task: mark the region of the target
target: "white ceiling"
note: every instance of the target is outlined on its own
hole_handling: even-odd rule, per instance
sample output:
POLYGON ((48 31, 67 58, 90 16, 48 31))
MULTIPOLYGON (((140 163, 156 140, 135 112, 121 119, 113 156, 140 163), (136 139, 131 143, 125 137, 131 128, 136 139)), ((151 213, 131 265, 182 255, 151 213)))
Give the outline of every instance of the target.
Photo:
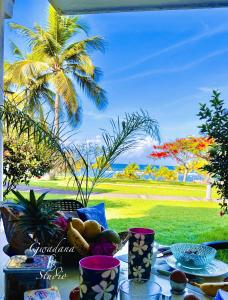
POLYGON ((56 9, 63 14, 76 14, 99 13, 111 12, 130 11, 142 11, 151 10, 174 9, 188 9, 195 8, 218 7, 223 7, 228 6, 228 0, 48 0, 56 9))

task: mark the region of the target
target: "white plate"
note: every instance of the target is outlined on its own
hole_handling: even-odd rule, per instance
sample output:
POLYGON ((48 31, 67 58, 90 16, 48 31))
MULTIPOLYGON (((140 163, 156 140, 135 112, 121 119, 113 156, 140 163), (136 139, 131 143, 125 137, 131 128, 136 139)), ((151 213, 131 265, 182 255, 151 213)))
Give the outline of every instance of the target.
POLYGON ((227 273, 228 271, 228 266, 227 264, 215 259, 203 269, 190 269, 183 266, 179 263, 177 263, 177 261, 174 256, 169 256, 166 260, 167 264, 173 268, 184 272, 188 274, 205 277, 214 277, 223 275, 227 273))

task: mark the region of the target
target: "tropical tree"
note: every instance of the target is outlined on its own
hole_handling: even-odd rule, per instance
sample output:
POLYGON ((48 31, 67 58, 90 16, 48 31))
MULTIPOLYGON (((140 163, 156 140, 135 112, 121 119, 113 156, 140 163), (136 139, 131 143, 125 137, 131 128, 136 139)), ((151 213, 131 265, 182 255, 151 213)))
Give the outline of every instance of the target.
POLYGON ((176 181, 178 178, 178 174, 176 170, 170 170, 169 168, 162 166, 159 168, 155 168, 154 173, 155 178, 159 180, 170 181, 176 181))
POLYGON ((41 141, 40 143, 35 143, 34 138, 27 139, 26 135, 20 135, 20 139, 16 139, 16 134, 9 133, 10 135, 5 134, 4 141, 4 150, 3 154, 4 158, 3 163, 4 181, 4 185, 5 189, 3 195, 5 196, 20 183, 29 184, 32 177, 40 177, 49 172, 56 164, 56 163, 60 158, 56 152, 56 148, 51 148, 41 141), (50 161, 50 156, 52 158, 50 161))
MULTIPOLYGON (((12 22, 10 26, 18 33, 25 37, 31 52, 24 56, 18 47, 14 47, 14 52, 17 58, 15 62, 8 68, 6 74, 8 82, 17 87, 27 86, 28 82, 38 86, 38 89, 48 88, 54 90, 55 97, 54 101, 55 121, 55 127, 56 133, 59 133, 60 127, 60 119, 64 114, 73 126, 78 124, 81 108, 78 93, 80 88, 94 103, 98 109, 103 109, 107 104, 107 100, 105 92, 98 84, 99 78, 101 74, 100 70, 94 65, 90 54, 92 50, 104 51, 104 44, 102 38, 98 36, 88 37, 74 41, 73 38, 83 33, 87 33, 87 26, 81 22, 78 17, 68 17, 59 15, 50 5, 47 26, 43 27, 36 23, 32 29, 12 22)), ((33 102, 37 99, 29 96, 26 105, 29 105, 29 109, 37 109, 33 102)))
POLYGON ((157 168, 153 168, 152 165, 150 165, 150 164, 146 166, 143 171, 143 174, 148 176, 151 177, 154 175, 154 169, 155 169, 157 168))
POLYGON ((220 93, 216 91, 213 91, 212 99, 210 101, 210 105, 204 104, 200 104, 200 110, 198 114, 199 119, 203 121, 199 128, 201 132, 204 136, 208 136, 215 142, 209 150, 209 159, 207 163, 204 167, 204 170, 210 174, 214 180, 213 184, 217 189, 222 201, 220 204, 221 208, 221 216, 228 213, 228 159, 228 110, 224 107, 225 105, 224 101, 220 99, 220 93))
POLYGON ((125 168, 122 173, 117 173, 116 176, 118 178, 137 179, 140 177, 137 174, 137 173, 140 169, 138 164, 134 163, 129 163, 131 164, 128 164, 125 168))
POLYGON ((209 148, 213 143, 213 139, 206 137, 195 137, 191 136, 186 138, 179 138, 171 142, 166 143, 157 146, 153 146, 154 151, 150 155, 152 158, 157 159, 169 158, 174 159, 180 168, 184 171, 183 182, 185 182, 188 174, 191 169, 191 165, 193 160, 199 159, 208 160, 209 156, 208 152, 209 148))

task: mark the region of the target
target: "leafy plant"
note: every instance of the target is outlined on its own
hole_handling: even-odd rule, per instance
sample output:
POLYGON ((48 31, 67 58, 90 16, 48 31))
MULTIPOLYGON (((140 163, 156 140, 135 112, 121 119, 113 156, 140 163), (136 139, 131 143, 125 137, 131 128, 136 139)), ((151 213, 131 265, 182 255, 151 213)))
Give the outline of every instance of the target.
POLYGON ((46 246, 51 244, 51 242, 57 233, 60 233, 61 229, 54 223, 56 220, 56 212, 58 211, 51 208, 48 208, 44 206, 45 197, 47 193, 44 193, 36 199, 34 191, 30 189, 29 199, 26 199, 20 192, 12 190, 13 194, 17 197, 17 201, 19 205, 23 208, 23 214, 16 220, 18 227, 23 233, 28 234, 36 241, 40 243, 40 245, 46 246))
POLYGON ((29 175, 40 176, 51 167, 65 166, 69 162, 67 150, 64 144, 66 137, 61 132, 61 138, 53 132, 53 126, 49 125, 46 119, 42 122, 34 120, 31 116, 21 110, 8 99, 5 99, 4 105, 0 106, 0 119, 3 123, 3 130, 5 147, 4 156, 4 180, 6 189, 4 193, 5 195, 20 182, 28 183, 31 176, 29 175))
POLYGON ((77 198, 81 201, 84 206, 87 206, 90 197, 94 187, 104 179, 106 172, 119 156, 135 148, 140 140, 144 139, 146 135, 148 135, 159 141, 159 129, 157 121, 151 118, 147 112, 142 111, 129 114, 125 113, 125 117, 122 121, 118 118, 116 122, 113 120, 110 121, 111 125, 111 133, 106 130, 102 130, 102 140, 101 145, 93 145, 87 144, 79 146, 72 146, 70 152, 72 153, 71 158, 71 162, 69 165, 72 174, 74 174, 73 180, 74 178, 78 191, 77 198), (75 170, 74 166, 76 165, 77 161, 83 161, 83 168, 80 173, 75 170), (91 168, 91 167, 98 157, 102 157, 99 163, 99 168, 91 168))
POLYGON ((221 208, 221 215, 228 213, 228 151, 228 112, 224 105, 224 101, 220 99, 220 93, 214 90, 212 97, 210 101, 210 107, 206 104, 200 104, 200 110, 198 114, 199 119, 203 121, 202 125, 199 125, 200 131, 203 135, 208 136, 214 140, 214 143, 211 147, 209 151, 209 161, 203 168, 211 175, 214 180, 213 184, 217 189, 222 201, 220 204, 221 208))
POLYGON ((0 119, 4 124, 4 130, 9 133, 12 129, 16 133, 18 138, 22 135, 27 137, 29 141, 32 137, 35 143, 43 143, 48 148, 54 149, 59 158, 55 161, 55 165, 60 165, 71 174, 71 178, 76 186, 76 199, 80 201, 86 207, 92 192, 95 186, 104 179, 105 173, 120 155, 136 147, 138 142, 143 139, 148 135, 159 141, 159 127, 157 121, 151 118, 147 112, 142 111, 129 114, 125 113, 125 118, 121 121, 118 117, 117 121, 111 120, 111 133, 106 130, 102 130, 102 141, 101 145, 74 145, 66 146, 63 139, 60 138, 46 120, 42 123, 34 120, 27 114, 19 109, 14 105, 10 101, 6 100, 4 106, 0 107, 0 119), (98 157, 102 157, 97 168, 91 167, 98 157))
POLYGON ((21 135, 21 139, 9 138, 8 139, 6 135, 4 138, 4 150, 3 154, 4 158, 3 164, 4 180, 4 196, 5 196, 20 183, 29 184, 30 179, 33 177, 40 177, 51 170, 51 168, 55 165, 56 159, 59 159, 58 155, 55 151, 55 149, 49 149, 42 143, 38 144, 34 144, 34 142, 31 138, 29 141, 21 135), (52 160, 49 158, 52 157, 52 160))

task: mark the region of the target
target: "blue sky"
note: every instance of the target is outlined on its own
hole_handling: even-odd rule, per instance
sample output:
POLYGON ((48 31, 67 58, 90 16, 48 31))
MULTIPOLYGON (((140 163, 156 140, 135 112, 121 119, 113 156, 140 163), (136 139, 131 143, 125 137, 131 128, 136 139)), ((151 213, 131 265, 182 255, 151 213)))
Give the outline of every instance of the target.
MULTIPOLYGON (((81 93, 84 112, 83 122, 74 139, 80 141, 90 140, 99 142, 100 128, 107 128, 110 117, 124 116, 124 112, 132 112, 142 108, 148 111, 159 122, 162 140, 167 141, 188 135, 198 135, 198 123, 196 115, 199 108, 199 102, 208 102, 212 89, 220 89, 223 99, 228 99, 228 9, 207 9, 201 10, 150 12, 91 15, 81 17, 90 25, 90 34, 103 36, 107 44, 105 54, 94 54, 95 64, 102 68, 104 75, 101 83, 108 93, 109 105, 104 112, 99 112, 87 98, 81 93)), ((26 26, 32 26, 35 22, 45 24, 48 6, 48 0, 25 0, 16 1, 13 20, 26 26)), ((154 163, 148 158, 151 148, 151 141, 148 137, 136 150, 119 160, 126 163, 134 161, 141 163, 154 163)), ((19 40, 6 24, 5 33, 5 59, 11 59, 9 41, 13 40, 23 47, 24 43, 19 40)))

